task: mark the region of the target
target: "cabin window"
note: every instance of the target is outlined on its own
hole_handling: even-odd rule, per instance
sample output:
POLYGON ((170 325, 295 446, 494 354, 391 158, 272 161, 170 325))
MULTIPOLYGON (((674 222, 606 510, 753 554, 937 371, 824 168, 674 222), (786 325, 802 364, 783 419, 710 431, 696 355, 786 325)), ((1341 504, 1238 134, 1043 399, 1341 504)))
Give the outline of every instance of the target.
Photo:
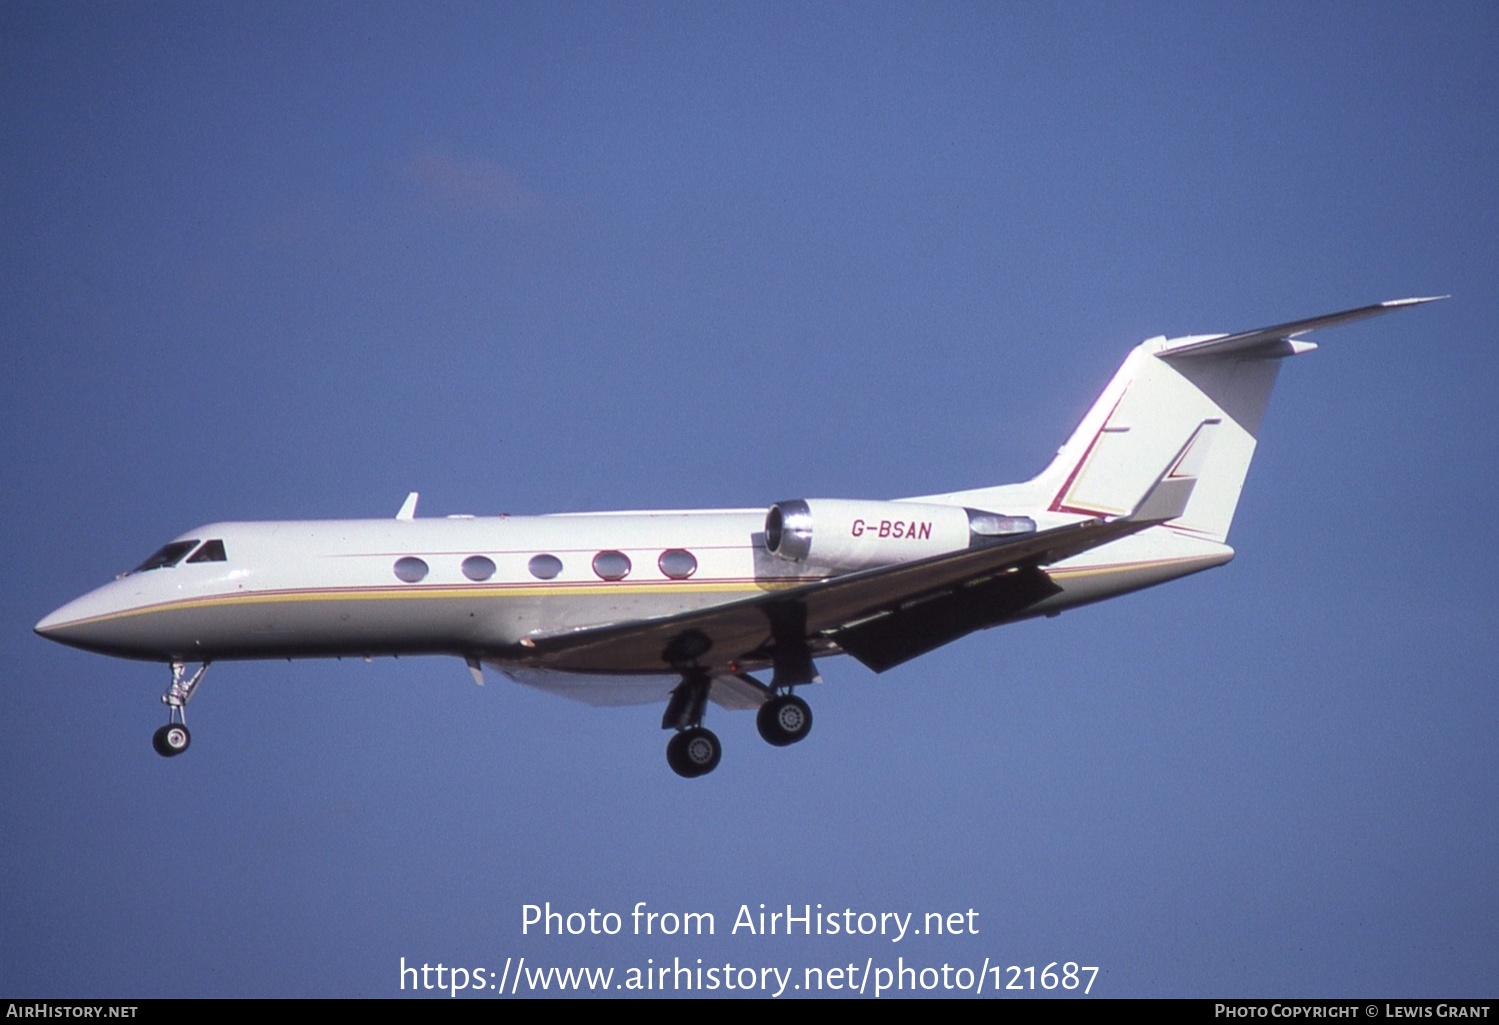
POLYGON ((469 579, 473 581, 484 581, 492 577, 496 571, 496 564, 486 556, 475 555, 464 559, 461 565, 462 572, 469 579))
POLYGON ((620 551, 604 551, 597 553, 592 562, 592 566, 595 573, 601 578, 608 581, 616 581, 625 578, 629 573, 632 567, 629 558, 620 551))
POLYGON ((186 554, 198 545, 199 541, 194 539, 183 541, 175 541, 165 545, 132 571, 136 573, 175 566, 186 554))
POLYGON ((547 554, 539 554, 530 559, 528 565, 529 572, 535 577, 542 580, 550 580, 556 577, 563 570, 563 565, 560 559, 553 555, 547 554))
POLYGON ((428 564, 422 559, 415 557, 403 557, 395 562, 393 569, 397 578, 408 583, 416 583, 425 578, 429 571, 428 564))
POLYGON ((187 563, 221 562, 228 561, 224 543, 221 539, 212 539, 207 541, 187 559, 187 563))
POLYGON ((692 576, 698 567, 697 559, 689 551, 682 549, 671 549, 662 553, 658 560, 658 566, 663 575, 669 578, 677 580, 684 580, 692 576))

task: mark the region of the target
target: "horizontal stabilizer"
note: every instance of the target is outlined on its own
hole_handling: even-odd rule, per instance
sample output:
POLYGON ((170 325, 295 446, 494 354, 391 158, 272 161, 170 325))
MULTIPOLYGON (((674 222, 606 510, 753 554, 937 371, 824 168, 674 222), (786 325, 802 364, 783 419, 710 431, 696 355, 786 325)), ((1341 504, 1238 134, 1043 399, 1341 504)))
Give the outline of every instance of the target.
POLYGON ((1292 355, 1311 347, 1305 343, 1295 343, 1294 338, 1311 330, 1344 324, 1383 314, 1398 309, 1444 299, 1450 296, 1433 296, 1393 300, 1359 308, 1250 331, 1204 339, 1187 339, 1175 344, 1170 343, 1156 352, 1157 356, 1170 359, 1193 356, 1220 355, 1265 356, 1292 355))

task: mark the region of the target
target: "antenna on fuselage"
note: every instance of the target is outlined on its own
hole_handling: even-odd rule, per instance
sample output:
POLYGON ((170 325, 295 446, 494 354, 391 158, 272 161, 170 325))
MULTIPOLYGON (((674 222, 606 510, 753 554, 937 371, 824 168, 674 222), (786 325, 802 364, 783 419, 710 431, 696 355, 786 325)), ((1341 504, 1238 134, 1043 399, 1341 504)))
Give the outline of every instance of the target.
POLYGON ((398 520, 414 520, 416 509, 419 496, 418 492, 412 491, 407 497, 395 517, 398 520))

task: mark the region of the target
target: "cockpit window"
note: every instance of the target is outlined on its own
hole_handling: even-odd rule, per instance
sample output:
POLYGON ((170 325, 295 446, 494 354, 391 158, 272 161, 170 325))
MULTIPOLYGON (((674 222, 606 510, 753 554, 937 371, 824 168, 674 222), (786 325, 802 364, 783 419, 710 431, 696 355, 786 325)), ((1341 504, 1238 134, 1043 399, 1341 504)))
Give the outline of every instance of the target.
POLYGON ((189 563, 220 562, 228 561, 224 544, 221 539, 211 539, 206 542, 185 561, 189 563))
POLYGON ((192 540, 175 541, 165 545, 131 572, 138 573, 156 569, 175 566, 186 554, 197 546, 199 542, 196 538, 192 540))

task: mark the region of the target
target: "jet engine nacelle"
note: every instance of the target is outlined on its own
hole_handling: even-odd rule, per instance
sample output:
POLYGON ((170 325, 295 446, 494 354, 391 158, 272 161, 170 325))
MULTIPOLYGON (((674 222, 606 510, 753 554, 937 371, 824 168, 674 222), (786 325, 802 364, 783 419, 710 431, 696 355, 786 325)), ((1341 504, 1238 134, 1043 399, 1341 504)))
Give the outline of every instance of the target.
POLYGON ((910 561, 964 549, 1012 535, 1034 532, 1036 525, 1029 517, 1013 517, 955 506, 921 503, 826 499, 800 499, 775 503, 768 512, 765 527, 766 549, 778 558, 826 571, 849 571, 910 561))

